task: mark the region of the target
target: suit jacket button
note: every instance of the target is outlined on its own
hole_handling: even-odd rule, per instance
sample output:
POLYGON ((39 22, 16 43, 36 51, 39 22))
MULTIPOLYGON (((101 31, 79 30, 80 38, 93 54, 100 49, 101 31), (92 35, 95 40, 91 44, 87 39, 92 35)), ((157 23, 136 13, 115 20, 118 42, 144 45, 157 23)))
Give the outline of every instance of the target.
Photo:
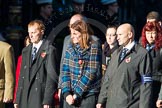
POLYGON ((28 67, 25 65, 24 68, 25 69, 28 67))

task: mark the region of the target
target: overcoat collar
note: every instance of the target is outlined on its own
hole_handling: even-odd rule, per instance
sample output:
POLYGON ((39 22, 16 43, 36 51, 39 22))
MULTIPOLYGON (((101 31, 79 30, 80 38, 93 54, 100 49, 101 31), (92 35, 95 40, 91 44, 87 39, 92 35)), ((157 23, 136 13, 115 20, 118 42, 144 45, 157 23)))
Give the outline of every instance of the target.
POLYGON ((29 68, 31 65, 31 56, 32 44, 29 45, 23 49, 22 55, 23 53, 24 57, 23 59, 26 61, 26 64, 29 68))

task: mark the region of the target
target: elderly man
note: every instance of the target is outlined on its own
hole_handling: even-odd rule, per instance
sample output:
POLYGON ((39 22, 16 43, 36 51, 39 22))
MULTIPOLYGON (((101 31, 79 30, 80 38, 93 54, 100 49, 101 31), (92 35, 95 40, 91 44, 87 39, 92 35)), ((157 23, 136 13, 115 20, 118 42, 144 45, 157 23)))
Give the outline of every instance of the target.
POLYGON ((151 104, 151 92, 152 86, 151 71, 150 58, 148 52, 143 48, 139 45, 135 43, 134 38, 135 32, 134 34, 134 29, 130 24, 126 23, 121 25, 120 25, 117 30, 117 39, 121 47, 115 51, 110 62, 109 68, 108 68, 106 72, 105 79, 101 88, 100 93, 98 100, 98 104, 95 106, 98 108, 102 108, 102 107, 106 102, 106 108, 152 108, 150 104, 151 104))
POLYGON ((42 39, 42 38, 44 34, 45 27, 42 21, 38 20, 32 20, 28 25, 28 31, 31 42, 31 44, 24 48, 22 52, 22 61, 20 74, 18 87, 17 91, 15 104, 15 108, 51 108, 54 102, 53 97, 54 92, 57 90, 57 79, 58 79, 56 70, 56 49, 47 41, 42 39))

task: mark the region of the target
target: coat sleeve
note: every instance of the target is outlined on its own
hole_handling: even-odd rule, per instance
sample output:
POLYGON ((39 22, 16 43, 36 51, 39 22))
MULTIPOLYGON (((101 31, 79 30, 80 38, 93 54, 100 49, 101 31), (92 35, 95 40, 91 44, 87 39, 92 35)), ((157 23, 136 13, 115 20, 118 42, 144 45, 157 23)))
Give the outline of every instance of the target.
MULTIPOLYGON (((153 71, 153 77, 152 75, 153 79, 153 80, 162 82, 162 65, 161 67, 162 63, 162 47, 159 51, 159 55, 156 56, 156 59, 154 59, 156 64, 153 65, 157 68, 154 70, 153 71), (157 61, 157 62, 156 63, 156 61, 157 61)), ((158 51, 155 52, 158 53, 158 51)))
MULTIPOLYGON (((98 103, 102 104, 102 105, 106 104, 107 99, 107 95, 109 84, 109 73, 111 72, 111 68, 107 68, 105 73, 103 77, 102 83, 99 96, 98 99, 98 103)), ((116 58, 115 54, 116 55, 115 53, 114 56, 113 54, 111 58, 113 58, 109 61, 112 62, 114 62, 112 61, 116 58)), ((113 63, 110 63, 109 66, 110 67, 115 67, 111 64, 113 63)))
POLYGON ((151 98, 152 92, 152 78, 151 80, 152 75, 151 66, 150 57, 148 53, 146 54, 145 54, 140 62, 139 70, 141 75, 141 78, 142 82, 140 88, 140 100, 139 104, 140 102, 139 108, 152 108, 151 106, 151 102, 152 96, 151 98))
POLYGON ((61 58, 60 65, 60 72, 59 79, 58 88, 60 89, 61 88, 62 80, 61 81, 62 74, 61 73, 63 64, 63 60, 65 56, 65 53, 67 49, 69 44, 70 44, 70 36, 69 35, 65 37, 63 47, 61 58))
POLYGON ((64 95, 65 98, 68 94, 66 93, 69 93, 71 90, 71 75, 70 71, 69 67, 70 69, 69 65, 70 53, 69 55, 68 51, 66 51, 65 56, 63 60, 63 65, 61 71, 62 69, 61 74, 62 88, 62 92, 64 95))
MULTIPOLYGON (((25 63, 23 59, 27 56, 24 56, 24 51, 22 51, 22 56, 21 61, 20 72, 19 76, 15 76, 18 77, 19 77, 18 80, 17 84, 18 82, 17 86, 16 95, 16 97, 14 101, 14 103, 19 104, 21 99, 22 91, 24 84, 24 77, 25 79, 24 74, 24 69, 26 69, 26 66, 23 64, 25 63)), ((23 50, 24 50, 24 49, 23 48, 23 50)))
POLYGON ((162 84, 160 90, 158 100, 162 100, 162 84))
POLYGON ((108 87, 109 82, 108 84, 109 81, 108 80, 107 70, 106 73, 105 73, 101 87, 99 96, 98 97, 98 103, 102 104, 102 105, 106 103, 107 97, 107 93, 108 89, 107 91, 108 87))
POLYGON ((58 74, 56 73, 59 73, 55 71, 57 70, 56 67, 56 50, 53 46, 49 46, 48 50, 48 52, 49 50, 48 55, 46 59, 46 63, 45 67, 47 68, 45 68, 47 72, 46 80, 46 84, 45 89, 43 103, 45 105, 52 105, 53 103, 53 96, 57 89, 58 78, 58 74))
POLYGON ((6 50, 6 52, 4 58, 4 62, 5 66, 4 64, 5 68, 5 85, 4 98, 9 99, 13 99, 14 85, 14 79, 15 67, 14 52, 12 47, 10 45, 6 50))

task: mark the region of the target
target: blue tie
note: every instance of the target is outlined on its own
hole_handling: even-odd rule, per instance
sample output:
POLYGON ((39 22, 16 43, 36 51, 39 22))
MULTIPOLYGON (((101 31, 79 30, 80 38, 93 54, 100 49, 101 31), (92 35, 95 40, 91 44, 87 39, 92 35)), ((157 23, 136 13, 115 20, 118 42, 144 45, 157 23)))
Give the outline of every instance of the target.
POLYGON ((32 52, 32 62, 34 60, 36 55, 37 49, 36 47, 33 47, 32 52))
POLYGON ((123 48, 121 52, 119 57, 119 61, 122 61, 126 55, 128 50, 127 48, 123 48))

